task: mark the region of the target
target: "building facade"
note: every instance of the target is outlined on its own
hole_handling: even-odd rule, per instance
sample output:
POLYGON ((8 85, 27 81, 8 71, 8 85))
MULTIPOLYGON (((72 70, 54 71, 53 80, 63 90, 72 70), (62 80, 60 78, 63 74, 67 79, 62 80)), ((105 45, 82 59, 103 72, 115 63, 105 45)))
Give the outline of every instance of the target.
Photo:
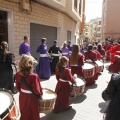
POLYGON ((62 45, 64 41, 72 40, 73 43, 77 42, 79 38, 79 33, 81 18, 81 14, 82 4, 81 0, 49 0, 51 1, 45 0, 0 0, 0 41, 4 40, 8 42, 10 52, 14 53, 17 59, 18 57, 19 59, 19 46, 23 41, 24 34, 30 36, 30 43, 31 53, 33 57, 39 57, 39 55, 35 52, 37 47, 41 42, 41 37, 46 37, 47 39, 48 50, 51 45, 53 45, 53 41, 56 40, 58 41, 58 45, 60 46, 62 45))
POLYGON ((84 41, 89 42, 101 42, 101 18, 97 18, 95 19, 89 20, 91 21, 85 24, 85 30, 84 28, 85 32, 85 36, 86 40, 84 41))
POLYGON ((116 0, 103 0, 102 15, 102 40, 104 41, 106 38, 111 37, 117 40, 119 37, 120 39, 120 29, 119 31, 120 25, 120 20, 119 13, 120 5, 120 1, 118 0, 114 1, 116 0))
POLYGON ((82 5, 81 13, 81 17, 82 21, 80 23, 80 44, 83 44, 83 42, 85 39, 84 31, 85 21, 85 6, 86 0, 82 0, 84 1, 81 0, 82 3, 81 7, 82 5))

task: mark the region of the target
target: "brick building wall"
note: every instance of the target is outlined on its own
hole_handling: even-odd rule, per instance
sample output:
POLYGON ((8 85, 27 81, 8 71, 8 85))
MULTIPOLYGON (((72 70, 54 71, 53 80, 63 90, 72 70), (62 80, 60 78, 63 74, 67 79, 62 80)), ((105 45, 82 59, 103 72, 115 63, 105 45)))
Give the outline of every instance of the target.
MULTIPOLYGON (((20 11, 19 4, 2 0, 0 0, 0 10, 7 11, 8 13, 8 40, 10 51, 15 54, 15 55, 18 60, 19 56, 19 53, 18 55, 19 50, 19 46, 23 41, 23 36, 26 35, 30 36, 30 23, 36 23, 44 25, 53 26, 59 28, 61 28, 60 31, 57 36, 58 40, 58 44, 60 47, 63 43, 63 42, 67 40, 67 30, 70 30, 72 33, 72 39, 74 39, 75 29, 76 31, 76 25, 77 23, 71 18, 63 13, 60 12, 50 8, 44 6, 40 4, 34 3, 32 5, 32 12, 30 15, 20 11)), ((16 0, 16 2, 19 2, 19 0, 16 0)), ((36 47, 37 49, 37 46, 36 47)))

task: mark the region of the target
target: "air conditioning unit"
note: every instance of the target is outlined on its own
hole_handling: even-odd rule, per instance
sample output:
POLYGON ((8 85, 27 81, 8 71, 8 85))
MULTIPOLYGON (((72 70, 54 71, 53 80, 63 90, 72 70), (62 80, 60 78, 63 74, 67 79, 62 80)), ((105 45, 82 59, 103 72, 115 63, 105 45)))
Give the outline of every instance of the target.
POLYGON ((22 5, 23 9, 28 10, 30 10, 30 0, 22 0, 22 5))

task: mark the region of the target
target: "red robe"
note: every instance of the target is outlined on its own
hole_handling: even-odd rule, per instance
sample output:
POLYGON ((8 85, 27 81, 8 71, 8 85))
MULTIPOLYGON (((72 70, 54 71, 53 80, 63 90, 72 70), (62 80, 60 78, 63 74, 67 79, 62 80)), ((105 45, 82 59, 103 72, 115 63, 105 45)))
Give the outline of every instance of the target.
POLYGON ((109 61, 110 59, 110 50, 112 46, 113 45, 108 45, 105 50, 106 52, 106 60, 109 61))
MULTIPOLYGON (((21 119, 19 120, 40 120, 39 111, 38 99, 35 95, 31 93, 32 94, 28 93, 25 93, 21 91, 21 88, 24 89, 24 90, 28 90, 31 91, 25 86, 27 85, 23 84, 22 87, 20 86, 21 76, 19 73, 19 71, 16 75, 16 88, 19 93, 20 93, 19 98, 19 103, 21 115, 21 119)), ((35 93, 39 95, 40 93, 42 96, 43 92, 42 94, 42 89, 40 84, 40 80, 37 74, 32 73, 32 74, 29 75, 26 80, 28 83, 29 84, 30 84, 34 92, 35 93)))
POLYGON ((83 55, 79 53, 78 56, 77 65, 79 66, 71 66, 71 71, 72 75, 77 74, 77 76, 83 77, 84 76, 82 67, 84 64, 84 55, 83 55))
POLYGON ((70 70, 66 68, 65 68, 63 72, 63 76, 59 76, 59 72, 60 71, 56 70, 56 78, 58 82, 56 86, 56 87, 55 91, 57 95, 56 104, 55 102, 54 112, 59 112, 63 110, 64 110, 69 107, 69 101, 70 91, 70 87, 69 82, 63 82, 58 79, 60 79, 72 82, 73 83, 75 83, 76 82, 72 75, 70 70), (62 77, 64 76, 67 78, 62 77))
POLYGON ((96 50, 92 50, 97 54, 97 60, 101 60, 102 58, 101 54, 96 50))
POLYGON ((120 43, 119 45, 113 46, 110 50, 111 55, 111 59, 110 60, 112 64, 114 61, 114 57, 115 55, 119 55, 120 57, 120 43))
POLYGON ((109 69, 108 67, 109 72, 113 73, 117 73, 120 72, 120 58, 117 58, 109 67, 109 69))
POLYGON ((89 57, 90 56, 92 59, 96 61, 98 58, 97 59, 97 54, 93 51, 91 50, 89 53, 89 55, 88 57, 87 52, 84 54, 85 58, 85 60, 91 59, 89 57))
MULTIPOLYGON (((95 81, 96 80, 98 79, 98 73, 96 73, 96 69, 95 68, 95 73, 93 77, 87 78, 85 78, 86 84, 86 86, 93 84, 95 81)), ((97 56, 97 54, 93 51, 92 50, 89 52, 89 56, 95 61, 98 59, 97 56)), ((85 56, 85 60, 86 60, 90 59, 87 54, 86 52, 84 55, 85 56)), ((94 66, 96 65, 93 63, 91 63, 95 65, 94 66)))

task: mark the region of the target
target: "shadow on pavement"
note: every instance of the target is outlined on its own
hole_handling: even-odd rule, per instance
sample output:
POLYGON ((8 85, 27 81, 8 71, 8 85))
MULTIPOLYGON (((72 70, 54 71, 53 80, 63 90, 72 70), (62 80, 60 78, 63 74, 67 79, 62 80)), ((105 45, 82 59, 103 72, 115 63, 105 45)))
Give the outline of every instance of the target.
POLYGON ((104 113, 109 103, 109 101, 105 101, 107 102, 102 102, 98 104, 99 108, 101 108, 100 112, 103 113, 104 113))
POLYGON ((62 112, 58 114, 55 114, 51 112, 40 118, 40 120, 73 120, 74 116, 75 116, 76 112, 74 109, 70 109, 70 110, 62 112))
POLYGON ((74 98, 75 97, 70 97, 70 103, 73 104, 82 103, 87 97, 87 96, 83 94, 84 95, 77 96, 74 98))
POLYGON ((85 93, 88 91, 86 90, 93 89, 97 88, 98 85, 95 83, 96 84, 93 84, 89 86, 85 87, 85 93))

